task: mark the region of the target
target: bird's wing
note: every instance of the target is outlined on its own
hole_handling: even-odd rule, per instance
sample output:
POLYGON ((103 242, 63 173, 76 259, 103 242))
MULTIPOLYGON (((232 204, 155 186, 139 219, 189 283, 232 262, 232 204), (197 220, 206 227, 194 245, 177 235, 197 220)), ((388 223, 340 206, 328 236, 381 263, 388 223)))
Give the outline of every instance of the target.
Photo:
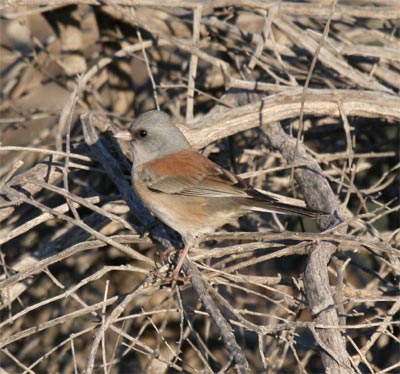
POLYGON ((209 197, 226 197, 231 196, 240 197, 248 197, 247 190, 252 188, 243 180, 226 170, 217 165, 202 155, 192 150, 185 150, 147 163, 142 166, 139 176, 144 184, 152 191, 172 194, 176 194, 209 197))
POLYGON ((140 172, 137 175, 146 186, 149 189, 155 192, 179 195, 186 195, 202 197, 208 197, 223 198, 228 197, 239 198, 242 205, 247 207, 252 210, 309 216, 314 218, 326 213, 306 207, 304 203, 300 204, 286 203, 274 196, 259 191, 255 189, 243 180, 232 173, 222 168, 200 154, 192 150, 185 150, 142 165, 140 172))

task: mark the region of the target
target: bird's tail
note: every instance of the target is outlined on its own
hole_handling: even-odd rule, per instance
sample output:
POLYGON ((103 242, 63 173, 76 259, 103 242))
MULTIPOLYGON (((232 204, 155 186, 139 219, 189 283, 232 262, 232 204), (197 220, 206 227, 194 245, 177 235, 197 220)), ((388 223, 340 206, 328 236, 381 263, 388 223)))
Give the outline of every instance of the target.
POLYGON ((294 199, 279 195, 255 189, 247 192, 254 198, 249 201, 249 206, 251 203, 251 209, 255 211, 268 212, 283 214, 297 215, 314 218, 329 214, 329 213, 307 207, 304 201, 298 199, 294 199))

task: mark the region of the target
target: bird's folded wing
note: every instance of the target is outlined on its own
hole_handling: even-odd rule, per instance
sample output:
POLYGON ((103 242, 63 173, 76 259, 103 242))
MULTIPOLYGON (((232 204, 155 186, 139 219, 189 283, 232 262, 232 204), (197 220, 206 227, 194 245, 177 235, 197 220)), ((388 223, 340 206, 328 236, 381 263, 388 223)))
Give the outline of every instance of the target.
POLYGON ((144 184, 152 191, 173 194, 210 197, 248 196, 246 191, 251 187, 244 181, 228 171, 220 167, 200 154, 190 150, 185 150, 145 164, 143 165, 139 176, 144 184))

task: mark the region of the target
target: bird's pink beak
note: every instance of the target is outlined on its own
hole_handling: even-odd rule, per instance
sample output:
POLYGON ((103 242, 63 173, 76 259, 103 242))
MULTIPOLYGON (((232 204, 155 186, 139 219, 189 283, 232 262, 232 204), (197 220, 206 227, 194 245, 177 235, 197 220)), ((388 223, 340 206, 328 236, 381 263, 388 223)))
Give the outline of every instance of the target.
POLYGON ((123 141, 130 142, 134 140, 132 134, 127 130, 121 130, 114 134, 114 137, 123 141))

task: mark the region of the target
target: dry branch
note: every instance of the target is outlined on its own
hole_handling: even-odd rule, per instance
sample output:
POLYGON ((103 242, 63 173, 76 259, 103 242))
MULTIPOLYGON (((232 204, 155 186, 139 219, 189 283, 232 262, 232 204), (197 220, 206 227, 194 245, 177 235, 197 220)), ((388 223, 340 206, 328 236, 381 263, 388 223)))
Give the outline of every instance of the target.
POLYGON ((0 138, 0 313, 0 358, 3 370, 10 372, 158 372, 358 372, 383 373, 398 370, 398 297, 400 265, 398 124, 400 119, 399 8, 397 0, 338 2, 242 1, 236 0, 159 2, 151 0, 68 1, 15 0, 0 4, 1 101, 0 138), (157 107, 170 113, 193 146, 218 163, 240 174, 260 190, 303 199, 310 206, 331 212, 331 216, 315 222, 273 215, 253 215, 205 238, 198 248, 193 248, 183 268, 188 277, 173 285, 168 277, 173 267, 162 253, 168 246, 180 247, 180 237, 149 215, 130 187, 130 153, 118 147, 111 135, 141 113, 157 107))

